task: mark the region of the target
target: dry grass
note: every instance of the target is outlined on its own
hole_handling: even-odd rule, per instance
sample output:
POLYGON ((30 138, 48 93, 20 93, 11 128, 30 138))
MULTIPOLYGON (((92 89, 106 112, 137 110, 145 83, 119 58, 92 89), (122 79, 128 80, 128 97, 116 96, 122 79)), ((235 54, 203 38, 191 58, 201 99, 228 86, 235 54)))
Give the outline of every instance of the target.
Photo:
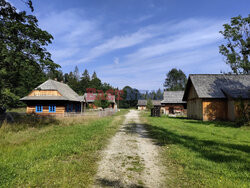
POLYGON ((29 116, 18 117, 20 124, 14 123, 4 123, 0 130, 0 187, 88 187, 92 182, 97 169, 97 162, 100 156, 99 152, 105 147, 109 138, 113 136, 124 119, 125 110, 113 116, 100 118, 92 117, 70 117, 60 118, 42 117, 40 118, 29 116))

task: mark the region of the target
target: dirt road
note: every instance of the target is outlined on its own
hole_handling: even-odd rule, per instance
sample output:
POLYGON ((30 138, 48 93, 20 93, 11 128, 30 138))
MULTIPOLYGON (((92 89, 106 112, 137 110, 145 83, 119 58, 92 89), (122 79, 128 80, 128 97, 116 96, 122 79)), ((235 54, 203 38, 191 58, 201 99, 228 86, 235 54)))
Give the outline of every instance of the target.
POLYGON ((155 188, 160 187, 164 187, 163 183, 163 178, 161 166, 158 155, 159 151, 159 146, 153 144, 152 140, 147 136, 147 132, 142 124, 140 124, 139 116, 139 112, 135 110, 131 110, 126 116, 126 118, 123 124, 120 129, 116 134, 110 141, 110 143, 107 148, 103 152, 103 157, 99 164, 98 172, 95 179, 95 183, 94 187, 150 187, 155 188))

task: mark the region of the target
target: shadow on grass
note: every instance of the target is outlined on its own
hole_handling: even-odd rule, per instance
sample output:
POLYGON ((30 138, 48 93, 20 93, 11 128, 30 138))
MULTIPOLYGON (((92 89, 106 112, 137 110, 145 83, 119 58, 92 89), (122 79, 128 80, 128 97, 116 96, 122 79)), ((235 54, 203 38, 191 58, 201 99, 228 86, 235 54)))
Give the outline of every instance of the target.
POLYGON ((182 122, 196 124, 209 125, 213 125, 217 127, 235 127, 235 128, 239 127, 235 122, 223 121, 207 121, 195 120, 189 119, 186 117, 169 117, 167 118, 174 119, 178 119, 187 120, 182 122))
POLYGON ((211 140, 204 140, 198 139, 194 136, 182 135, 178 134, 175 132, 160 127, 154 126, 148 124, 144 124, 145 128, 149 131, 149 135, 155 140, 156 144, 162 146, 170 144, 180 145, 198 154, 202 158, 218 163, 228 163, 229 165, 233 162, 238 164, 244 171, 249 172, 250 166, 245 165, 249 164, 249 160, 247 156, 249 156, 250 150, 250 145, 236 144, 228 143, 211 140))
POLYGON ((7 130, 16 131, 23 130, 23 129, 31 127, 38 128, 44 127, 52 124, 56 125, 59 124, 59 120, 52 116, 41 116, 34 114, 26 114, 11 112, 12 113, 7 113, 6 117, 2 117, 2 121, 0 121, 0 128, 3 128, 7 130))
POLYGON ((142 185, 132 184, 128 185, 124 185, 121 181, 117 180, 100 179, 97 179, 97 184, 102 186, 103 188, 103 186, 108 187, 123 188, 143 188, 143 186, 142 185))

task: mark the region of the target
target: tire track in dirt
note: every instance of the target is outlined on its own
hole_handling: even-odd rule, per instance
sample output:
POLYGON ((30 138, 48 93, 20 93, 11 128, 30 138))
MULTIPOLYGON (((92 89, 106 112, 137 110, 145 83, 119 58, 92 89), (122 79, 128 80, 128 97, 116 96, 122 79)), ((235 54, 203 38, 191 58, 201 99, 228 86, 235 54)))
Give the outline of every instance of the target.
POLYGON ((141 123, 140 125, 139 112, 135 110, 131 110, 126 116, 124 123, 114 137, 110 141, 110 143, 106 149, 102 153, 103 157, 99 164, 98 172, 95 178, 95 183, 92 187, 150 187, 155 188, 160 187, 164 187, 163 183, 164 179, 162 174, 163 174, 161 166, 159 159, 159 146, 155 145, 152 141, 147 135, 147 132, 141 123))

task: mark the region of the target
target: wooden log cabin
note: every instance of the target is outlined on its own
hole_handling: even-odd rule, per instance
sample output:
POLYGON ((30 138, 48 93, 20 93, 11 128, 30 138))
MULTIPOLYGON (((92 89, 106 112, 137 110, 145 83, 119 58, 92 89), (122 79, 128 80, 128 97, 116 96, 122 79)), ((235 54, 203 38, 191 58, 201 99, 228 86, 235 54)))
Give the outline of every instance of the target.
POLYGON ((74 91, 66 84, 53 80, 49 79, 34 89, 29 95, 19 99, 27 104, 27 108, 26 112, 29 114, 33 113, 41 115, 64 115, 64 113, 80 113, 84 111, 83 106, 85 101, 83 96, 80 96, 74 91))
MULTIPOLYGON (((146 110, 147 109, 146 105, 147 107, 147 100, 138 100, 137 106, 138 110, 146 110)), ((152 100, 153 107, 154 106, 161 106, 161 101, 159 100, 152 100)))
POLYGON ((181 100, 183 99, 184 91, 164 91, 164 97, 162 101, 161 102, 161 110, 163 114, 175 114, 182 115, 186 114, 186 108, 187 104, 186 101, 181 100))
POLYGON ((110 103, 109 108, 116 109, 117 109, 117 105, 115 99, 115 95, 113 95, 109 94, 105 95, 101 93, 100 94, 94 93, 85 93, 83 97, 84 97, 86 103, 86 107, 87 106, 90 108, 96 109, 99 107, 96 107, 94 103, 97 98, 100 97, 100 98, 102 97, 106 97, 109 102, 110 103))
POLYGON ((203 120, 205 121, 210 120, 227 120, 234 121, 239 118, 241 114, 239 106, 239 103, 243 104, 243 105, 247 115, 250 111, 250 75, 235 75, 213 74, 191 74, 188 79, 183 98, 184 101, 187 101, 187 114, 188 118, 203 120))

